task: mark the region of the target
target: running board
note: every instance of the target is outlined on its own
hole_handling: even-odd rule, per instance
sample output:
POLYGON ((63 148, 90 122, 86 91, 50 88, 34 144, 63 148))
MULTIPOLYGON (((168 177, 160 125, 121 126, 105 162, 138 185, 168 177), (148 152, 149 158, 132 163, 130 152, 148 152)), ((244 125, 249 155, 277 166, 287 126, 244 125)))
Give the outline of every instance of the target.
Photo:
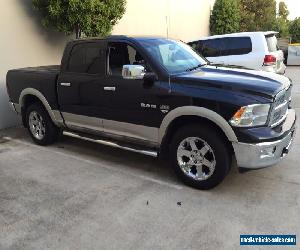
POLYGON ((129 151, 138 153, 153 157, 158 157, 158 155, 157 151, 153 150, 151 150, 139 147, 140 146, 134 146, 130 144, 120 143, 122 142, 110 141, 102 139, 94 138, 93 136, 85 135, 80 135, 82 134, 66 131, 65 132, 64 130, 63 135, 71 137, 88 141, 93 142, 104 145, 109 146, 116 148, 123 149, 129 151))

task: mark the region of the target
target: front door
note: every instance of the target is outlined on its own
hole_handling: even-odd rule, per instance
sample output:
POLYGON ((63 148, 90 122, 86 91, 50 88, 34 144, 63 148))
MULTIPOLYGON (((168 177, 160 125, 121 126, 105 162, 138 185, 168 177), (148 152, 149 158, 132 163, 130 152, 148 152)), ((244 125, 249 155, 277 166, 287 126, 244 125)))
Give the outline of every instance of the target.
POLYGON ((103 120, 104 130, 110 133, 134 138, 154 143, 158 142, 158 129, 165 114, 162 110, 162 105, 167 106, 166 101, 168 97, 169 88, 168 84, 157 81, 150 85, 141 80, 123 79, 122 74, 122 69, 123 65, 140 65, 144 66, 147 72, 152 71, 150 65, 145 61, 140 52, 131 45, 124 42, 112 42, 108 44, 107 62, 108 60, 107 77, 105 82, 106 92, 106 102, 107 112, 103 120))

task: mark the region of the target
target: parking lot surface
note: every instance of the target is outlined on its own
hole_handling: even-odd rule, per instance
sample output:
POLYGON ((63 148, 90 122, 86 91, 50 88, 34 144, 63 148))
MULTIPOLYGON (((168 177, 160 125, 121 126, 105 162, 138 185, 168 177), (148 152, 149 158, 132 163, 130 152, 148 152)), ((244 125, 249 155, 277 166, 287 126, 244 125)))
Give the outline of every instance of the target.
MULTIPOLYGON (((300 237, 300 136, 298 131, 292 152, 281 163, 274 167, 240 174, 234 166, 222 185, 210 191, 200 191, 184 186, 175 176, 171 168, 165 163, 153 158, 67 137, 63 137, 58 143, 49 147, 40 147, 33 144, 24 128, 14 128, 0 131, 0 249, 217 249, 239 249, 239 234, 295 234, 300 237)), ((294 81, 293 104, 300 118, 300 67, 289 67, 287 73, 294 81)))

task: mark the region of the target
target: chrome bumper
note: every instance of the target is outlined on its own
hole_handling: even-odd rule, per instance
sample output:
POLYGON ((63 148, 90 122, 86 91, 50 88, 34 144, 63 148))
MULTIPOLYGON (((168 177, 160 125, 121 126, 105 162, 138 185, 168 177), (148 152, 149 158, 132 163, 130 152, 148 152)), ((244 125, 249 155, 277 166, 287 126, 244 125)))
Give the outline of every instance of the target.
POLYGON ((288 127, 289 133, 285 137, 280 140, 269 142, 258 143, 256 144, 240 143, 238 142, 233 144, 234 149, 238 167, 250 169, 257 169, 266 167, 274 165, 283 159, 289 152, 292 146, 295 136, 296 132, 296 128, 294 126, 296 117, 293 109, 291 119, 285 124, 283 126, 288 127))

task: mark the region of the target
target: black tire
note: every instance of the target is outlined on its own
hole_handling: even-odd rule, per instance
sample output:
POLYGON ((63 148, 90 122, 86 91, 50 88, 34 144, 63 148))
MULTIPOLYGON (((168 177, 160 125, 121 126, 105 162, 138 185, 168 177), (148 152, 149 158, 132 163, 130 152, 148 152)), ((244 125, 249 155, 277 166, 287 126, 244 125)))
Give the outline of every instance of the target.
MULTIPOLYGON (((205 190, 211 189, 213 188, 222 182, 228 173, 231 165, 231 158, 230 151, 226 142, 220 133, 214 129, 206 125, 194 124, 179 129, 175 134, 170 145, 171 163, 178 177, 187 185, 198 189, 205 190), (187 144, 188 138, 197 138, 197 144, 201 144, 199 147, 204 148, 200 146, 203 145, 208 145, 210 150, 205 153, 205 159, 208 157, 213 164, 212 171, 207 167, 203 165, 201 174, 204 173, 211 176, 206 179, 201 180, 197 179, 198 171, 197 167, 187 163, 187 174, 180 166, 177 157, 177 150, 185 144, 184 149, 188 149, 187 152, 191 149, 188 142, 187 144), (183 141, 187 141, 184 144, 183 141)), ((202 165, 203 159, 203 155, 199 156, 200 152, 198 151, 197 160, 200 160, 196 163, 202 165)), ((192 156, 188 157, 186 161, 193 162, 195 151, 193 151, 192 156)), ((180 156, 180 159, 184 159, 185 156, 180 156)))
POLYGON ((43 146, 49 145, 55 142, 58 138, 60 130, 55 125, 52 121, 48 113, 42 105, 38 103, 34 103, 27 108, 26 113, 26 122, 27 128, 31 137, 36 144, 43 146), (35 112, 42 118, 44 129, 43 135, 45 135, 41 138, 37 138, 33 133, 30 127, 30 121, 29 121, 31 113, 32 113, 35 112))

